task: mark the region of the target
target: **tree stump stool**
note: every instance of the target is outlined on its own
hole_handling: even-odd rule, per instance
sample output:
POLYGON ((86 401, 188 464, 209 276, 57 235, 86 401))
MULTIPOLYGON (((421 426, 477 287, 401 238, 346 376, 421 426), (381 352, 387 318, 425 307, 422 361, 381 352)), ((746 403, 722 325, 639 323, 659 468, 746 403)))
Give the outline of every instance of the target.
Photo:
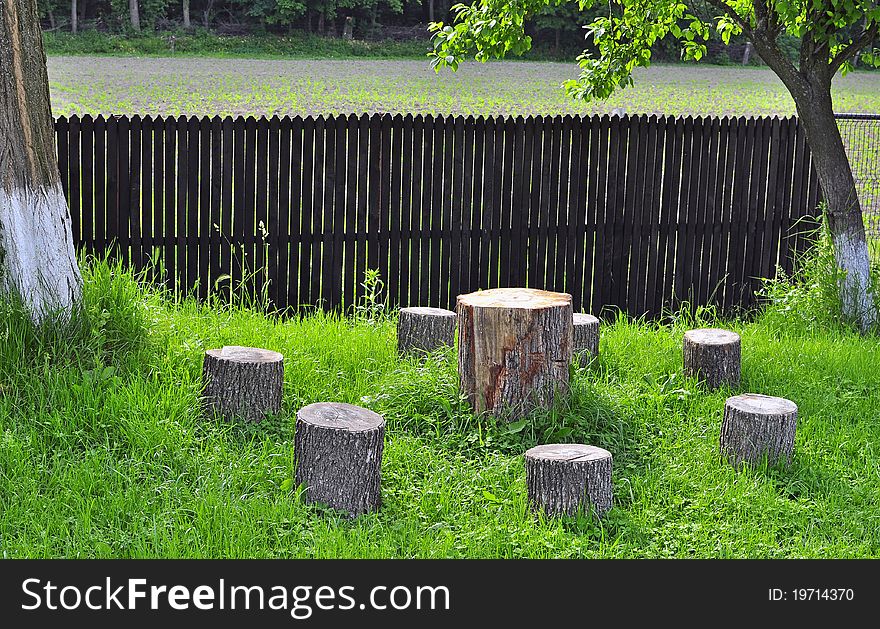
POLYGON ((569 386, 569 370, 572 354, 573 315, 570 295, 525 288, 499 288, 457 296, 458 333, 458 355, 460 387, 476 414, 488 412, 514 420, 537 408, 550 407, 556 394, 567 394, 569 386))
POLYGON ((385 427, 385 420, 378 414, 365 408, 343 403, 314 403, 300 409, 296 415, 294 451, 296 461, 295 482, 304 488, 305 502, 318 502, 347 513, 352 517, 379 509, 380 503, 380 473, 385 427))
POLYGON ((573 318, 573 351, 578 360, 579 366, 586 367, 599 353, 599 328, 600 324, 599 319, 590 314, 578 313, 574 313, 573 318))
POLYGON ((549 515, 574 515, 581 511, 592 510, 597 517, 601 517, 612 507, 612 455, 606 450, 594 446, 579 444, 551 444, 537 446, 525 452, 528 497, 532 509, 542 509, 549 515))
POLYGON ((397 328, 399 354, 422 352, 430 352, 438 348, 446 346, 453 347, 455 336, 456 314, 450 310, 426 307, 408 307, 400 310, 397 328))
POLYGON ((786 464, 790 463, 794 442, 798 409, 795 403, 783 398, 748 393, 728 398, 725 405, 724 414, 720 437, 720 452, 733 464, 738 467, 744 462, 757 466, 765 455, 770 466, 783 459, 786 464))
POLYGON ((251 422, 260 422, 267 413, 277 413, 281 411, 284 371, 282 354, 265 349, 235 346, 226 346, 221 349, 210 349, 205 352, 203 365, 204 405, 207 412, 215 411, 228 420, 238 417, 251 422))
POLYGON ((709 389, 716 389, 723 385, 734 386, 739 385, 741 374, 741 338, 736 332, 713 328, 706 328, 687 331, 683 339, 683 359, 685 376, 699 377, 709 389))

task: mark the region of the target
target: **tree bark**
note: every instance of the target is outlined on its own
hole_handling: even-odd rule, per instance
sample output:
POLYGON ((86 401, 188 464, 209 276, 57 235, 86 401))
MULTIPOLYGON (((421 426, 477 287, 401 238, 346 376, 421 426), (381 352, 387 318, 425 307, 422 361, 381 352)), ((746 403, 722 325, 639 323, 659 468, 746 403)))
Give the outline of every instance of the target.
POLYGON ((190 8, 190 0, 182 0, 182 7, 183 25, 185 29, 191 29, 190 8))
POLYGON ((716 389, 724 385, 733 387, 739 385, 741 374, 741 340, 739 335, 734 332, 720 329, 707 328, 687 331, 683 339, 683 369, 686 376, 699 378, 710 389, 716 389))
POLYGON ((37 324, 54 315, 68 317, 80 298, 82 281, 74 253, 70 213, 62 189, 55 148, 55 134, 50 105, 47 71, 36 0, 0 0, 0 292, 14 295, 22 301, 37 324))
POLYGON ((869 253, 865 233, 864 222, 852 171, 834 115, 831 94, 831 83, 837 68, 829 65, 827 49, 822 49, 808 31, 801 39, 800 68, 795 67, 781 52, 774 37, 769 36, 766 30, 752 30, 754 48, 781 79, 793 97, 800 122, 803 126, 822 190, 829 230, 834 248, 836 264, 843 273, 838 286, 843 317, 856 324, 862 332, 866 332, 876 324, 878 316, 871 292, 869 253))
POLYGON ((381 462, 383 450, 385 423, 381 416, 367 409, 343 403, 314 403, 297 411, 294 445, 295 462, 295 483, 303 488, 306 502, 319 502, 335 509, 347 512, 351 517, 377 510, 381 503, 381 462))
POLYGON ((573 316, 573 351, 578 360, 579 366, 586 367, 599 354, 600 326, 599 319, 592 315, 581 313, 575 313, 573 316))
POLYGON ((136 32, 141 30, 139 15, 139 11, 138 0, 129 0, 130 22, 132 27, 136 32))
POLYGON ((720 451, 731 463, 738 467, 743 463, 758 465, 766 456, 768 464, 772 465, 783 459, 787 465, 790 461, 796 431, 797 407, 792 401, 782 398, 749 393, 726 399, 720 438, 720 451))
POLYGON ((71 0, 71 32, 75 35, 78 31, 78 9, 77 0, 71 0))
POLYGON ((829 77, 827 89, 821 79, 814 79, 805 93, 795 97, 796 108, 810 147, 813 164, 816 169, 820 183, 837 266, 842 272, 839 285, 842 314, 844 318, 857 324, 861 331, 865 332, 877 323, 877 312, 871 291, 870 260, 863 217, 852 171, 834 114, 831 99, 829 77))
POLYGON ((264 349, 233 346, 226 346, 221 349, 212 349, 205 352, 203 367, 204 405, 206 412, 216 412, 229 421, 239 418, 252 422, 260 422, 267 413, 278 414, 281 409, 283 386, 283 357, 280 353, 264 349))
POLYGON ((752 42, 747 40, 744 50, 742 60, 742 65, 748 65, 750 59, 752 48, 752 42))
POLYGON ((569 387, 569 367, 572 355, 573 315, 570 295, 523 288, 501 288, 460 295, 457 300, 459 373, 461 390, 467 397, 472 409, 478 414, 488 412, 515 420, 538 408, 549 408, 558 395, 567 395, 569 387))
POLYGON ((399 316, 397 329, 399 354, 419 352, 430 352, 441 347, 450 347, 454 346, 456 319, 456 314, 451 311, 437 308, 417 307, 401 308, 399 316))
POLYGON ((548 515, 576 515, 580 512, 592 511, 595 516, 601 518, 613 506, 612 471, 612 455, 606 450, 594 446, 579 444, 550 444, 535 447, 525 452, 528 499, 531 507, 535 510, 543 509, 548 515))

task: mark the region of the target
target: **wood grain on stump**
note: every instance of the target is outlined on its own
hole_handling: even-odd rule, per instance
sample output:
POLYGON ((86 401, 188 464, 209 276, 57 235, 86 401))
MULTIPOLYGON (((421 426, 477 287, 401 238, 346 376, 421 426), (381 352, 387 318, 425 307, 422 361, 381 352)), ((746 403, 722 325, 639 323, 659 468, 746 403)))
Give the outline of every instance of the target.
POLYGON ((475 413, 491 412, 514 420, 537 408, 550 406, 557 394, 567 394, 569 386, 569 370, 572 354, 573 316, 570 295, 525 288, 499 288, 457 296, 459 377, 461 390, 466 396, 475 413))
POLYGON ((284 370, 282 353, 258 348, 234 346, 226 346, 221 349, 210 349, 205 352, 203 366, 204 404, 207 412, 215 411, 228 420, 238 417, 247 421, 258 422, 268 413, 277 413, 281 411, 284 370))
POLYGON ((533 447, 525 453, 528 497, 532 509, 542 509, 550 515, 574 515, 581 511, 592 510, 597 517, 601 517, 613 506, 612 484, 612 455, 606 450, 594 446, 579 444, 550 444, 533 447))
POLYGON ((400 309, 397 328, 398 342, 398 350, 400 354, 416 352, 430 352, 444 346, 453 347, 455 336, 456 314, 449 310, 437 308, 421 307, 410 307, 400 309))
POLYGON ((367 409, 344 403, 315 403, 304 407, 297 412, 295 430, 295 482, 304 488, 305 502, 318 502, 347 513, 352 517, 379 509, 380 503, 380 473, 385 427, 385 422, 381 415, 367 409))
POLYGON ((741 340, 737 333, 722 329, 707 328, 687 331, 683 339, 683 359, 685 376, 698 377, 711 390, 724 385, 735 386, 739 385, 741 374, 741 340))
POLYGON ((590 314, 578 313, 574 313, 573 318, 573 351, 581 367, 586 367, 599 353, 599 330, 600 324, 599 319, 590 314))
POLYGON ((794 443, 798 410, 796 404, 789 400, 782 398, 748 393, 728 398, 726 402, 720 437, 720 452, 731 462, 737 466, 744 462, 757 466, 765 455, 770 466, 781 460, 789 464, 794 443))

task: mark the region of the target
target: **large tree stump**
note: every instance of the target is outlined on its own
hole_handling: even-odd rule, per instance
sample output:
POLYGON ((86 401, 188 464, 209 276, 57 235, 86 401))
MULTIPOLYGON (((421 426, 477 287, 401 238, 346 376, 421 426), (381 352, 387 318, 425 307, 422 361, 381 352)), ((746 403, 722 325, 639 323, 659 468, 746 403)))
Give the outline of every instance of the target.
POLYGON ((450 310, 426 307, 408 307, 400 310, 397 328, 398 342, 398 350, 400 354, 420 352, 430 352, 438 348, 446 346, 451 347, 454 343, 455 336, 456 314, 450 310))
POLYGON ((790 461, 796 431, 797 405, 788 399, 757 394, 748 393, 728 398, 726 402, 720 437, 720 452, 737 467, 744 462, 757 466, 765 455, 770 466, 783 459, 787 465, 790 461))
POLYGON ((573 318, 573 351, 581 367, 586 367, 594 358, 598 357, 599 351, 599 328, 600 324, 599 319, 590 314, 578 313, 574 313, 573 318))
POLYGON ((601 517, 611 508, 613 500, 612 485, 612 455, 606 450, 594 446, 579 444, 551 444, 537 446, 525 452, 528 495, 529 502, 533 509, 542 509, 550 515, 574 515, 580 511, 592 510, 597 517, 601 517))
POLYGON ((737 333, 722 329, 707 328, 687 331, 683 339, 683 359, 685 376, 699 377, 709 389, 715 389, 725 385, 733 387, 739 385, 741 374, 741 340, 737 333))
POLYGON ((460 386, 475 413, 491 412, 514 420, 537 408, 550 406, 557 394, 567 394, 569 386, 569 366, 572 355, 573 316, 570 295, 525 288, 500 288, 457 296, 458 350, 460 386))
POLYGON ((314 403, 300 409, 296 417, 294 450, 296 459, 295 478, 297 485, 303 486, 305 502, 319 502, 335 509, 347 512, 352 517, 379 509, 380 503, 380 472, 385 426, 383 417, 365 408, 343 403, 314 403))
POLYGON ((226 346, 221 349, 206 350, 203 365, 204 404, 207 411, 215 411, 228 420, 238 417, 250 422, 260 422, 267 413, 277 414, 281 409, 283 384, 283 355, 277 352, 258 348, 226 346))

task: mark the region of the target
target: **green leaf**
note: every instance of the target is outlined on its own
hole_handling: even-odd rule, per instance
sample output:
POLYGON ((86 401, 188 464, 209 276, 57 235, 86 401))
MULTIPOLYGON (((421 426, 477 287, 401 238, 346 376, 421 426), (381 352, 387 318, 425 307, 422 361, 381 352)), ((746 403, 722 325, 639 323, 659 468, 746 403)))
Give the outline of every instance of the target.
POLYGON ((293 485, 293 479, 289 478, 286 478, 281 484, 281 490, 285 492, 289 491, 292 489, 293 485))
POLYGON ((507 434, 515 434, 523 431, 527 424, 527 420, 518 420, 520 421, 513 422, 508 425, 506 431, 507 434))

